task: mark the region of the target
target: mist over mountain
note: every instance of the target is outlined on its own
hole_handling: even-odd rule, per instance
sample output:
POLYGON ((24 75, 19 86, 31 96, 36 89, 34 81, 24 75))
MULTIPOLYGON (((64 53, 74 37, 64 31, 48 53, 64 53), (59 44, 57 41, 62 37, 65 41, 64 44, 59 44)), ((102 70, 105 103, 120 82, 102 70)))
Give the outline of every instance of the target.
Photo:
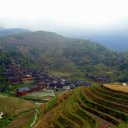
POLYGON ((18 33, 30 32, 30 30, 19 28, 12 28, 8 29, 0 27, 0 36, 4 36, 18 33))
POLYGON ((101 44, 110 49, 118 51, 128 51, 128 40, 127 31, 120 32, 116 31, 118 32, 104 32, 104 30, 102 34, 102 32, 97 32, 89 31, 91 32, 80 30, 76 31, 71 31, 67 33, 64 33, 64 35, 67 35, 65 36, 81 39, 86 39, 91 40, 95 42, 97 42, 101 44))
POLYGON ((90 37, 90 39, 100 43, 101 44, 111 49, 118 51, 128 51, 128 37, 124 36, 94 36, 90 37))
POLYGON ((1 0, 0 3, 0 128, 128 128, 128 0, 1 0))
MULTIPOLYGON (((90 104, 92 102, 86 102, 83 96, 88 97, 89 92, 90 88, 86 91, 84 87, 78 88, 83 84, 83 81, 88 81, 82 86, 96 87, 94 85, 101 86, 97 83, 91 86, 90 82, 94 83, 94 81, 105 82, 128 82, 128 54, 126 53, 117 52, 107 48, 100 44, 89 40, 81 39, 68 38, 52 32, 40 31, 34 32, 17 33, 0 37, 0 70, 2 74, 0 77, 1 82, 0 89, 5 97, 5 99, 2 95, 2 111, 8 112, 3 119, 2 126, 8 125, 8 127, 15 126, 11 124, 16 124, 16 128, 22 127, 25 124, 26 126, 26 118, 29 122, 36 115, 34 110, 40 109, 39 114, 40 114, 34 126, 45 126, 45 128, 52 127, 46 121, 41 119, 45 119, 44 118, 51 122, 53 122, 52 118, 58 116, 58 110, 62 110, 64 116, 68 114, 71 114, 71 110, 79 114, 78 119, 85 119, 86 115, 80 114, 85 111, 80 111, 84 108, 76 105, 75 103, 79 104, 84 103, 89 103, 89 105, 87 108, 97 109, 94 104, 90 104), (48 89, 46 87, 50 86, 50 91, 54 91, 57 96, 46 103, 46 105, 43 101, 43 104, 39 106, 35 106, 35 109, 32 109, 34 103, 30 104, 28 101, 21 104, 21 98, 15 99, 16 90, 23 87, 23 93, 25 92, 24 88, 32 87, 39 84, 35 80, 33 83, 29 83, 21 81, 20 83, 7 83, 7 79, 4 78, 3 73, 9 73, 8 67, 12 68, 12 73, 16 73, 15 75, 21 78, 29 72, 36 76, 32 78, 39 79, 40 73, 46 75, 46 78, 43 77, 39 82, 46 79, 49 83, 49 78, 47 74, 51 74, 51 79, 56 80, 61 77, 60 73, 67 80, 68 86, 67 86, 65 81, 64 86, 69 87, 68 91, 60 87, 53 88, 53 82, 50 80, 50 85, 46 85, 44 89, 37 92, 34 91, 26 93, 27 94, 23 96, 29 96, 30 93, 34 94, 40 93, 42 98, 34 96, 30 99, 27 100, 35 101, 41 103, 43 98, 46 98, 46 95, 42 96, 43 91, 48 89), (17 71, 21 71, 19 67, 20 67, 27 71, 22 75, 17 75, 17 71), (20 105, 21 111, 17 114, 15 108, 19 108, 20 105), (72 81, 76 81, 79 85, 74 85, 72 81), (7 96, 10 91, 14 96, 7 96), (7 123, 6 122, 7 119, 11 119, 11 121, 7 123), (77 88, 72 90, 70 92, 71 87, 77 88), (30 113, 28 113, 32 111, 32 115, 30 117, 30 113), (81 97, 81 101, 77 99, 81 97), (65 112, 65 108, 69 108, 65 112), (54 115, 50 113, 54 111, 54 115), (25 118, 25 123, 22 123, 25 118), (57 74, 57 76, 52 75, 53 74, 57 74), (13 65, 14 67, 8 66, 13 65), (14 114, 16 115, 14 119, 14 114), (14 122, 18 122, 17 124, 14 122)), ((72 128, 76 128, 74 124, 72 127, 70 123, 66 125, 72 128)), ((61 117, 61 125, 58 126, 65 126, 65 121, 64 124, 61 117)), ((75 120, 70 116, 65 119, 71 119, 75 120)), ((90 128, 94 122, 94 119, 90 124, 90 128)), ((102 112, 108 113, 108 111, 104 111, 104 107, 102 112)), ((90 122, 90 117, 89 119, 87 115, 88 122, 90 122)), ((119 113, 118 117, 122 118, 119 113)), ((49 97, 48 93, 46 91, 47 96, 49 97)), ((120 110, 123 110, 121 105, 120 110)), ((98 112, 102 107, 100 106, 98 112)), ((93 92, 89 93, 93 95, 93 92)), ((77 116, 74 116, 76 120, 77 116)), ((105 116, 101 116, 101 120, 102 118, 105 116)), ((61 114, 59 116, 62 116, 62 112, 61 114)), ((121 101, 115 100, 119 102, 121 101)), ((108 108, 108 102, 107 105, 108 108)), ((34 127, 32 128, 38 128, 34 127)))
MULTIPOLYGON (((101 44, 110 49, 118 51, 128 51, 128 37, 126 33, 127 32, 120 32, 122 33, 117 32, 109 33, 110 32, 106 33, 105 32, 101 33, 101 32, 97 34, 96 32, 91 31, 89 32, 78 29, 78 30, 73 29, 72 31, 70 28, 68 32, 66 29, 60 31, 61 35, 64 35, 66 37, 80 39, 85 39, 85 40, 87 39, 92 41, 97 42, 101 44)), ((13 34, 28 32, 32 32, 31 31, 27 29, 17 28, 12 28, 8 29, 1 27, 0 28, 0 36, 12 35, 13 34)))
POLYGON ((119 57, 118 53, 112 51, 97 43, 87 40, 79 39, 67 38, 52 32, 38 31, 34 32, 32 32, 20 33, 12 35, 6 36, 0 38, 0 43, 1 59, 3 56, 3 60, 5 59, 14 57, 16 59, 21 61, 22 62, 27 59, 27 61, 31 62, 36 65, 40 65, 40 66, 45 63, 49 70, 50 69, 59 69, 67 71, 71 71, 76 70, 77 65, 78 66, 85 66, 83 65, 88 64, 95 65, 101 63, 109 65, 116 64, 118 63, 120 58, 116 58, 119 57))

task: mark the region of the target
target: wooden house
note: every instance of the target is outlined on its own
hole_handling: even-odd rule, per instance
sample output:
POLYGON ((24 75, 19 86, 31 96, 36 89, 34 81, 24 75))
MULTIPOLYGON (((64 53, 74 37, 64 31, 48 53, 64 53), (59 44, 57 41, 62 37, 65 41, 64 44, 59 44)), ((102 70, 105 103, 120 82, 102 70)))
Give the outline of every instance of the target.
POLYGON ((37 84, 39 85, 34 85, 30 87, 26 87, 20 88, 16 90, 16 95, 19 96, 23 96, 28 94, 29 93, 35 92, 40 90, 45 87, 46 87, 46 84, 42 82, 42 83, 37 84))
POLYGON ((20 83, 21 81, 19 77, 8 77, 8 82, 11 83, 20 83))
POLYGON ((36 85, 34 85, 31 87, 30 88, 29 92, 35 92, 40 90, 41 89, 40 86, 36 85))
POLYGON ((40 82, 39 84, 40 88, 46 88, 47 86, 45 82, 40 82))
POLYGON ((26 75, 21 77, 21 81, 26 82, 31 82, 32 80, 32 76, 30 75, 26 75))
POLYGON ((24 88, 20 88, 16 90, 16 95, 18 96, 22 96, 26 95, 30 92, 30 88, 26 87, 22 87, 24 88))

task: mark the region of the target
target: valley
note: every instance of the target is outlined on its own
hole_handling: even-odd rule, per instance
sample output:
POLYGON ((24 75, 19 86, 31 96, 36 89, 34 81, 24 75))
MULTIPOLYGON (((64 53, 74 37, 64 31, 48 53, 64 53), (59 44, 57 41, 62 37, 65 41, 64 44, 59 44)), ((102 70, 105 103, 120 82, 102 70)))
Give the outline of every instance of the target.
POLYGON ((39 31, 33 32, 26 31, 22 33, 13 33, 13 34, 0 37, 0 113, 2 113, 0 120, 0 128, 75 128, 128 128, 128 100, 127 102, 128 94, 128 56, 127 52, 119 52, 113 51, 97 43, 87 40, 68 38, 62 36, 52 32, 39 31))

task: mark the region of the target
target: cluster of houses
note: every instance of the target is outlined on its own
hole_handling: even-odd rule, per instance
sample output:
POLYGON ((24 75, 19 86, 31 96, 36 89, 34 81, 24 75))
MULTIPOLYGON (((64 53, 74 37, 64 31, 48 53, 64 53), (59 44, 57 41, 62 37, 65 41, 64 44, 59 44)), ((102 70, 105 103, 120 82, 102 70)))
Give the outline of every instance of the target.
POLYGON ((96 75, 98 76, 94 75, 89 75, 86 77, 97 82, 104 83, 111 82, 111 79, 107 76, 100 76, 96 75))
POLYGON ((23 96, 29 94, 27 93, 31 93, 34 92, 39 91, 44 88, 46 88, 46 84, 44 83, 39 83, 39 84, 31 86, 32 87, 28 87, 18 88, 16 91, 16 95, 19 96, 23 96))
POLYGON ((14 61, 13 63, 9 64, 8 67, 5 72, 4 71, 2 75, 7 79, 8 83, 15 84, 15 83, 26 82, 31 82, 32 80, 32 75, 26 70, 24 70, 26 69, 20 66, 20 65, 15 63, 14 61))
POLYGON ((50 80, 46 79, 46 82, 44 78, 44 80, 45 82, 36 83, 36 84, 29 87, 25 87, 17 89, 16 91, 16 95, 19 96, 23 96, 28 94, 29 93, 39 91, 44 88, 56 90, 60 89, 64 90, 68 90, 73 89, 79 86, 87 86, 91 85, 90 83, 82 81, 75 80, 70 82, 66 82, 64 79, 54 78, 54 79, 52 78, 48 79, 50 80))
POLYGON ((51 76, 44 72, 38 69, 27 69, 14 62, 12 62, 8 67, 8 68, 3 74, 7 80, 9 82, 7 83, 14 84, 23 82, 31 82, 32 84, 31 86, 27 87, 23 87, 16 90, 16 95, 19 96, 23 96, 29 93, 41 90, 43 88, 58 90, 59 89, 73 89, 77 87, 82 85, 83 86, 87 86, 91 84, 86 82, 76 80, 69 82, 66 81, 66 79, 58 77, 51 76))

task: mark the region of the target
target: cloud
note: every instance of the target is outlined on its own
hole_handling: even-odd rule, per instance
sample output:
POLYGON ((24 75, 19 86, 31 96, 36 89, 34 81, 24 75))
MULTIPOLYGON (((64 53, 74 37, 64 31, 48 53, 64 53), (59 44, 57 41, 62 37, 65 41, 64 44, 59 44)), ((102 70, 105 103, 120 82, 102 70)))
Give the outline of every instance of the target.
POLYGON ((46 29, 52 29, 51 31, 55 29, 59 29, 59 27, 63 28, 66 26, 72 28, 84 28, 94 30, 111 29, 111 28, 115 29, 118 26, 123 26, 122 24, 126 21, 128 20, 128 7, 127 9, 128 1, 126 0, 9 0, 0 0, 0 25, 10 27, 25 27, 35 29, 43 28, 46 29))

